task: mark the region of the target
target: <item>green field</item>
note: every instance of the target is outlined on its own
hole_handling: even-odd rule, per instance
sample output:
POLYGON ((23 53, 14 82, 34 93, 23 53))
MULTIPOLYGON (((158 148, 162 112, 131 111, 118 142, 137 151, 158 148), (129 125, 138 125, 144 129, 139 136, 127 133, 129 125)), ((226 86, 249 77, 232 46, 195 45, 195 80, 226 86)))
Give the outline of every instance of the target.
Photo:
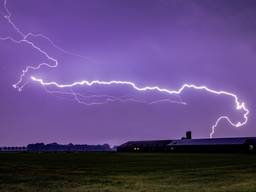
POLYGON ((142 154, 136 153, 57 153, 53 154, 47 153, 38 154, 20 153, 0 153, 0 192, 7 192, 25 191, 34 192, 58 191, 73 192, 112 192, 131 191, 138 192, 142 191, 149 192, 168 191, 173 192, 177 191, 194 192, 215 191, 222 192, 226 191, 233 192, 256 192, 256 155, 252 154, 186 154, 154 153, 146 153, 142 154))

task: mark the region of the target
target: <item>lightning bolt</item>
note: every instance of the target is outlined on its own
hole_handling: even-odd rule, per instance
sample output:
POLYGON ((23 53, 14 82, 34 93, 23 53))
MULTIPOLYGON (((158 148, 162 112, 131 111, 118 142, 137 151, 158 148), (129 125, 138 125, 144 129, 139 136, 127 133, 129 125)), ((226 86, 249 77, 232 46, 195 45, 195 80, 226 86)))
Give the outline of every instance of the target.
POLYGON ((228 121, 231 125, 235 127, 239 127, 243 126, 247 123, 248 119, 249 111, 246 107, 244 102, 240 102, 236 94, 224 91, 218 91, 211 89, 206 86, 197 86, 193 84, 185 84, 180 88, 177 90, 172 90, 155 86, 138 87, 135 83, 128 81, 115 81, 117 80, 109 81, 101 81, 97 80, 91 81, 86 81, 86 80, 74 82, 70 84, 60 84, 56 82, 46 82, 42 79, 31 76, 32 80, 39 83, 43 86, 54 86, 60 88, 68 88, 78 86, 90 86, 90 87, 94 85, 124 85, 132 87, 134 90, 142 92, 145 91, 155 91, 165 93, 172 95, 177 95, 181 94, 184 90, 188 88, 197 90, 201 90, 214 94, 219 95, 223 95, 228 96, 233 98, 235 102, 235 106, 236 110, 240 110, 244 111, 244 116, 243 114, 244 121, 235 123, 231 121, 229 117, 225 116, 220 116, 212 127, 212 130, 210 134, 210 137, 212 137, 215 131, 215 129, 218 125, 220 121, 224 119, 228 121))
MULTIPOLYGON (((225 120, 232 126, 237 128, 245 125, 248 120, 249 110, 246 108, 245 103, 239 100, 237 95, 229 92, 220 90, 220 91, 209 88, 206 86, 199 86, 192 84, 183 84, 179 89, 175 90, 168 89, 157 86, 149 86, 141 87, 137 86, 134 82, 130 81, 119 81, 121 80, 103 81, 97 80, 89 81, 85 80, 73 82, 69 84, 63 84, 53 81, 45 81, 42 79, 34 76, 30 76, 31 80, 40 84, 45 88, 51 86, 53 86, 59 89, 71 88, 71 91, 67 92, 57 91, 55 93, 67 95, 72 95, 77 102, 81 104, 87 105, 96 104, 103 104, 114 101, 123 102, 131 101, 136 102, 133 98, 124 98, 116 97, 105 95, 97 95, 85 96, 74 92, 72 88, 78 86, 86 86, 91 87, 95 85, 100 85, 109 86, 120 85, 130 87, 134 90, 138 92, 156 92, 179 96, 185 89, 193 89, 206 92, 217 95, 222 95, 230 97, 234 100, 234 106, 237 111, 243 111, 243 121, 234 122, 227 116, 220 116, 213 125, 210 134, 211 139, 214 134, 216 128, 220 122, 220 121, 225 120), (97 97, 104 98, 105 102, 94 102, 90 103, 84 101, 84 99, 93 98, 97 97)), ((29 65, 23 70, 18 81, 12 86, 20 91, 21 91, 28 82, 24 82, 24 78, 29 71, 38 70, 42 67, 55 68, 59 65, 58 60, 50 56, 46 51, 31 40, 30 41, 30 37, 39 38, 45 39, 50 42, 53 47, 64 53, 90 60, 89 58, 70 52, 65 50, 53 43, 51 39, 46 36, 42 34, 25 33, 20 30, 12 20, 12 15, 7 6, 7 0, 4 0, 4 7, 5 13, 4 17, 7 21, 17 33, 21 39, 15 39, 9 36, 5 37, 0 37, 0 40, 8 40, 14 43, 19 44, 25 43, 35 50, 39 53, 43 55, 50 63, 41 63, 37 65, 33 66, 29 65)), ((156 104, 160 102, 169 102, 181 104, 186 104, 185 102, 179 101, 174 101, 166 99, 156 100, 148 104, 156 104)))

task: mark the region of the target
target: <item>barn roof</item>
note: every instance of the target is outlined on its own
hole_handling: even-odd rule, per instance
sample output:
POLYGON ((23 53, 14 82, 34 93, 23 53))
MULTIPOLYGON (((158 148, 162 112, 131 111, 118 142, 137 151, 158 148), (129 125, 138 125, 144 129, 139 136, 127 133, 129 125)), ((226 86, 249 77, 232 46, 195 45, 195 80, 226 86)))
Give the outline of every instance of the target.
POLYGON ((222 138, 194 139, 190 139, 170 140, 159 140, 139 141, 129 141, 119 146, 120 147, 130 148, 137 147, 155 147, 174 146, 182 146, 195 145, 193 146, 200 145, 235 145, 252 144, 256 144, 256 137, 239 137, 235 138, 222 138))
POLYGON ((167 145, 171 146, 192 145, 238 145, 245 144, 248 138, 214 138, 210 139, 190 139, 174 140, 170 143, 167 145))

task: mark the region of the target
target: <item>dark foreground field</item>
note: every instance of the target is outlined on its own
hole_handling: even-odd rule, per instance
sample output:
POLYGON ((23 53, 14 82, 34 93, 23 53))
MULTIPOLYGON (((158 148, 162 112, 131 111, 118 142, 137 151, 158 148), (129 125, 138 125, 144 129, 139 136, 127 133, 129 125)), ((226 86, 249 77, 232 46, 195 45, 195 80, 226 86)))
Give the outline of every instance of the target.
POLYGON ((178 191, 196 192, 211 191, 215 191, 222 192, 226 191, 235 192, 256 192, 256 155, 250 154, 162 154, 155 153, 149 154, 115 153, 69 153, 47 154, 0 154, 0 192, 7 192, 25 191, 34 192, 58 191, 73 192, 102 192, 100 191, 108 192, 112 191, 117 192, 143 191, 148 192, 169 191, 173 192, 178 191))

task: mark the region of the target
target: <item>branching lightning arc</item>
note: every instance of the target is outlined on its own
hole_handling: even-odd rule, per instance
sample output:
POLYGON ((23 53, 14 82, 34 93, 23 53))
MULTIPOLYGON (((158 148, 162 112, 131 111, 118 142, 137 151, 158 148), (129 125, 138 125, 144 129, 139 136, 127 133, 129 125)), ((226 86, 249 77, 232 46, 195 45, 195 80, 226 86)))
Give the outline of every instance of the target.
MULTIPOLYGON (((85 80, 73 82, 69 84, 64 84, 53 81, 46 81, 40 78, 34 76, 30 76, 30 80, 38 83, 45 88, 46 91, 50 93, 55 93, 73 95, 76 101, 81 104, 89 105, 98 104, 102 104, 115 101, 124 102, 129 101, 133 102, 137 102, 144 103, 131 98, 126 98, 116 97, 108 95, 95 95, 85 96, 75 92, 72 88, 79 86, 86 86, 91 87, 95 85, 109 86, 113 85, 120 85, 129 87, 138 92, 153 92, 164 93, 170 95, 178 96, 186 89, 193 89, 201 91, 205 91, 212 94, 227 96, 234 100, 234 106, 236 110, 243 112, 243 121, 234 122, 227 116, 222 116, 218 117, 212 128, 210 133, 210 137, 214 136, 215 129, 218 125, 220 121, 225 120, 232 126, 237 128, 243 126, 247 123, 248 119, 249 111, 246 107, 244 102, 241 102, 236 94, 225 91, 212 89, 205 86, 199 86, 192 84, 183 84, 179 89, 175 90, 168 89, 157 86, 147 86, 143 87, 137 86, 134 82, 130 81, 122 81, 118 80, 106 81, 95 80, 91 81, 85 80), (85 102, 80 98, 93 98, 97 98, 99 97, 104 98, 104 102, 85 102), (61 91, 49 91, 46 87, 54 87, 61 91), (60 89, 66 89, 68 88, 71 90, 68 92, 64 92, 60 89)), ((43 55, 49 62, 45 63, 41 63, 34 66, 28 65, 22 72, 17 82, 13 84, 13 87, 21 91, 28 82, 24 82, 24 78, 27 74, 27 73, 35 70, 39 70, 41 67, 56 68, 59 64, 57 59, 53 57, 46 51, 35 43, 30 37, 37 38, 42 38, 50 42, 53 47, 64 53, 90 60, 89 58, 67 51, 61 48, 54 44, 52 40, 46 36, 42 34, 25 33, 21 30, 17 26, 12 19, 12 15, 7 6, 7 0, 3 0, 4 12, 4 17, 8 23, 13 29, 20 37, 20 39, 15 39, 10 36, 4 37, 0 37, 0 40, 8 40, 19 45, 24 43, 30 46, 39 53, 43 55)), ((175 101, 167 99, 162 99, 160 100, 154 101, 147 104, 155 104, 161 102, 166 102, 182 104, 187 104, 182 101, 175 101)))

